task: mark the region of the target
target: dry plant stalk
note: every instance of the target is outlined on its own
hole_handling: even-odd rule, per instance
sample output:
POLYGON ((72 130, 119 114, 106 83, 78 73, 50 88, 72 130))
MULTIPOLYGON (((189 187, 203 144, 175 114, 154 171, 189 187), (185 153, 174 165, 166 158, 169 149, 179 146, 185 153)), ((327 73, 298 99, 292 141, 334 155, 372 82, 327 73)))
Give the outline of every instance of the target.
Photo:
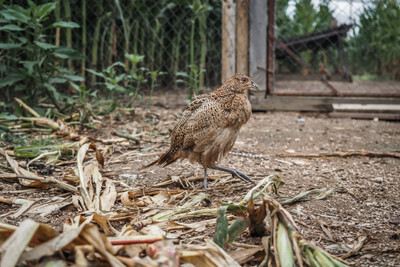
POLYGON ((272 243, 270 241, 266 247, 266 257, 263 262, 267 263, 268 266, 294 266, 295 262, 300 266, 308 265, 309 266, 335 266, 342 267, 347 266, 343 260, 332 255, 322 249, 307 242, 297 230, 297 227, 290 213, 285 209, 276 200, 264 196, 263 201, 270 226, 272 243))

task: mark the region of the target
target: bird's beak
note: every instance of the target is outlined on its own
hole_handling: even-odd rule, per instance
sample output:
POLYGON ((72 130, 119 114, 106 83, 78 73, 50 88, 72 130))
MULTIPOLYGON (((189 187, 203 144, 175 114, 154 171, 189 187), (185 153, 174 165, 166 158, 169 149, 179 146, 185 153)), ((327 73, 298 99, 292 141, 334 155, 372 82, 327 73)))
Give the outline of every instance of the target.
POLYGON ((252 87, 250 91, 249 89, 249 95, 254 95, 253 90, 257 90, 258 92, 259 88, 258 85, 253 80, 252 82, 252 87))
POLYGON ((257 84, 257 82, 256 84, 253 80, 252 83, 252 85, 255 90, 259 90, 259 88, 257 84))

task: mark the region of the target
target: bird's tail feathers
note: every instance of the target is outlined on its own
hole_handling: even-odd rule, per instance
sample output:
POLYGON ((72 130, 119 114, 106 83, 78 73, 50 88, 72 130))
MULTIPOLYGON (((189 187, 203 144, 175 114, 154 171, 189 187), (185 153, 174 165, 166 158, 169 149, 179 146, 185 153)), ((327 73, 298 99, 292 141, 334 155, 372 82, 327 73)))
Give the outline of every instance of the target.
POLYGON ((140 168, 143 169, 144 169, 152 166, 156 164, 159 165, 166 166, 171 164, 177 160, 179 158, 175 156, 175 149, 171 149, 169 150, 160 156, 160 158, 154 161, 149 164, 142 167, 140 168))
POLYGON ((140 169, 144 169, 152 166, 156 164, 158 164, 159 159, 156 160, 147 165, 142 166, 140 169))

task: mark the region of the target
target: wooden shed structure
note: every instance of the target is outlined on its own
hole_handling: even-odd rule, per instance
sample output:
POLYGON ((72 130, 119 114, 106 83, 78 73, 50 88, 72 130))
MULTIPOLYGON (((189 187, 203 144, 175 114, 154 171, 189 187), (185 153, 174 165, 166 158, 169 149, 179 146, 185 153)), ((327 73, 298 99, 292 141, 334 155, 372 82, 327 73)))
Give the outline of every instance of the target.
POLYGON ((245 73, 252 77, 259 86, 261 90, 255 93, 251 98, 253 110, 314 111, 331 112, 331 116, 338 116, 367 118, 387 114, 379 117, 390 119, 400 119, 400 111, 396 105, 400 105, 400 82, 387 82, 384 88, 373 83, 352 82, 352 76, 349 70, 342 40, 353 25, 340 25, 326 30, 284 40, 278 40, 275 36, 274 30, 275 22, 275 0, 223 0, 222 27, 222 81, 226 80, 230 76, 237 72, 245 73), (323 49, 333 45, 338 49, 343 77, 342 81, 329 81, 305 62, 298 55, 299 51, 323 49), (304 68, 308 68, 315 79, 292 80, 282 79, 277 80, 274 67, 275 61, 285 57, 290 57, 304 68), (371 109, 368 115, 368 105, 376 105, 371 109), (363 108, 358 107, 361 103, 363 108))

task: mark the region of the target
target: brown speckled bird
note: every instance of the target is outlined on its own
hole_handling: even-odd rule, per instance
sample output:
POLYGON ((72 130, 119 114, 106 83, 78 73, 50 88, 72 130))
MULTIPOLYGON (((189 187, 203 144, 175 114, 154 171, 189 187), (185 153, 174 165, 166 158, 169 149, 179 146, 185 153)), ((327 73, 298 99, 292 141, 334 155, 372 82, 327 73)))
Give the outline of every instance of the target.
POLYGON ((251 105, 248 99, 249 90, 258 88, 257 84, 249 77, 243 74, 237 73, 228 79, 222 86, 212 93, 199 95, 194 97, 192 102, 186 107, 180 120, 172 131, 170 148, 155 161, 144 167, 146 168, 155 164, 166 166, 174 162, 179 159, 188 159, 191 163, 196 162, 200 164, 204 167, 204 188, 208 188, 207 175, 207 168, 228 172, 246 182, 250 182, 254 183, 248 176, 234 169, 217 166, 216 163, 231 150, 237 138, 240 129, 249 119, 251 115, 251 105))

